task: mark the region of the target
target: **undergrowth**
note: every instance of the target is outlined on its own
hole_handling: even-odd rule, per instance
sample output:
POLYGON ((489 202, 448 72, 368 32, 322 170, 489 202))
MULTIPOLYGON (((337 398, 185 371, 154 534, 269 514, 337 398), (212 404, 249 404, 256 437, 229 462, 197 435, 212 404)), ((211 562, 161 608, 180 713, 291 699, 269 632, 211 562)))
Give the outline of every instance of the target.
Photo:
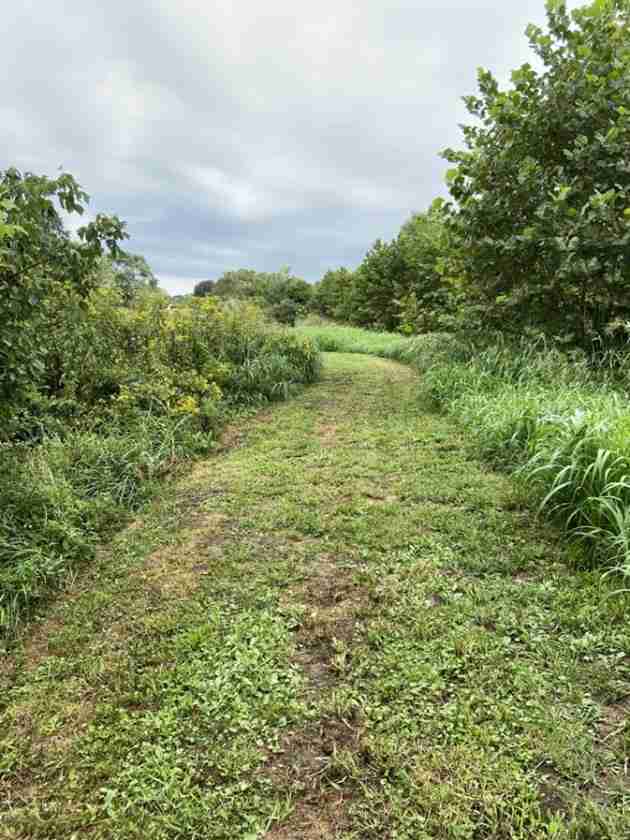
POLYGON ((93 557, 99 542, 117 528, 152 495, 159 481, 180 471, 189 459, 210 452, 225 421, 245 408, 288 398, 297 385, 314 381, 319 376, 319 355, 313 343, 269 324, 253 306, 221 308, 211 301, 173 310, 163 298, 151 297, 131 308, 120 306, 110 292, 98 292, 77 320, 76 330, 60 328, 60 342, 52 364, 61 371, 58 388, 35 387, 21 403, 7 408, 0 453, 0 635, 14 632, 18 624, 49 591, 62 585, 78 564, 93 557))

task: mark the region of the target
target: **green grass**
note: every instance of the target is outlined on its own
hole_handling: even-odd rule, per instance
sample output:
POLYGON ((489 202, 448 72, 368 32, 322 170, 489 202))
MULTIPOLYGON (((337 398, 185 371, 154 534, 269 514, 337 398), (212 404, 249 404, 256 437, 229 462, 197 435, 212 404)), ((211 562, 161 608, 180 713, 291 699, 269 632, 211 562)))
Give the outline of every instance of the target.
POLYGON ((413 365, 422 375, 419 392, 424 402, 456 418, 467 431, 472 451, 498 469, 513 471, 533 505, 564 527, 585 562, 600 564, 624 577, 630 577, 630 410, 626 401, 630 381, 628 355, 604 354, 599 360, 589 360, 582 354, 569 355, 525 340, 512 346, 498 338, 495 345, 481 347, 446 334, 430 334, 408 339, 392 334, 378 334, 354 328, 325 324, 308 327, 308 334, 322 346, 353 352, 352 348, 413 365))
POLYGON ((50 605, 7 657, 0 673, 0 838, 226 838, 319 838, 341 840, 627 840, 630 817, 628 698, 630 694, 629 595, 612 596, 615 583, 587 570, 574 569, 555 530, 536 521, 511 479, 471 459, 465 433, 447 417, 425 411, 418 399, 419 379, 413 369, 362 355, 327 355, 323 380, 295 398, 231 428, 224 441, 232 446, 212 457, 148 508, 50 605))
POLYGON ((386 332, 369 331, 361 328, 334 324, 323 321, 319 323, 303 323, 295 330, 301 335, 307 337, 316 342, 321 351, 328 352, 360 353, 386 357, 390 357, 408 347, 410 343, 410 338, 386 332))

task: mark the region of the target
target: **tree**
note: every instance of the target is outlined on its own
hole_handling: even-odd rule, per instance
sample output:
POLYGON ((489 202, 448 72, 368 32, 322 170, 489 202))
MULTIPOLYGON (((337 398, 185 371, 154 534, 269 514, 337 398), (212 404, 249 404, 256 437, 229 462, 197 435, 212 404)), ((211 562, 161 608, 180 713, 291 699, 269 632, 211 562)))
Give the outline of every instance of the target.
POLYGON ((294 300, 290 298, 286 298, 273 305, 271 311, 273 317, 277 322, 290 326, 294 326, 299 313, 299 307, 294 300))
POLYGON ((405 264, 397 241, 386 243, 379 239, 368 252, 359 267, 354 273, 351 296, 351 321, 362 326, 371 326, 386 330, 395 330, 398 325, 399 306, 398 302, 404 293, 405 264))
POLYGON ((12 168, 0 173, 0 397, 5 409, 18 399, 30 385, 43 375, 49 334, 46 322, 44 301, 58 290, 65 290, 84 298, 93 285, 99 258, 107 251, 116 257, 120 255, 119 242, 127 236, 124 223, 115 216, 97 215, 96 220, 78 230, 78 239, 73 239, 64 228, 59 209, 72 213, 83 213, 88 197, 71 175, 64 173, 55 179, 20 172, 12 168))
POLYGON ((225 272, 215 283, 215 294, 224 298, 251 298, 256 296, 257 282, 257 272, 250 269, 237 269, 239 270, 225 272))
POLYGON ((468 110, 479 122, 463 129, 467 151, 446 150, 443 155, 456 166, 447 174, 453 203, 451 229, 460 240, 468 294, 479 321, 517 331, 531 325, 585 347, 613 332, 618 324, 630 318, 630 7, 628 0, 599 0, 568 15, 564 1, 554 0, 547 4, 548 31, 532 25, 526 30, 532 48, 544 66, 539 73, 528 64, 513 72, 511 88, 503 92, 489 71, 479 71, 479 95, 465 98, 468 110))
MULTIPOLYGON (((313 287, 304 280, 291 275, 289 267, 284 267, 276 272, 257 272, 251 269, 241 269, 226 272, 213 284, 211 293, 223 298, 251 299, 262 307, 273 310, 277 306, 279 312, 286 308, 285 301, 291 301, 296 313, 293 320, 307 310, 313 294, 313 287)), ((212 281, 204 281, 196 286, 205 290, 212 281)))
POLYGON ((196 284, 193 291, 193 295, 197 297, 203 297, 215 294, 215 289, 216 285, 214 281, 210 280, 203 280, 196 284))
POLYGON ((313 290, 313 306, 316 311, 327 317, 338 320, 350 320, 351 314, 348 306, 352 291, 352 273, 343 266, 335 270, 328 270, 313 290))
POLYGON ((398 281, 399 289, 398 308, 399 328, 404 332, 420 333, 442 328, 449 324, 455 308, 456 283, 453 277, 454 263, 452 257, 458 248, 447 226, 447 213, 443 199, 437 199, 427 212, 415 214, 403 225, 396 241, 403 267, 398 281))
POLYGON ((141 289, 157 289, 158 281, 144 257, 138 254, 120 253, 116 256, 105 257, 112 263, 114 275, 114 283, 122 292, 124 300, 129 304, 141 289))
POLYGON ((304 312, 309 305, 313 294, 313 287, 307 281, 291 275, 289 267, 282 267, 279 272, 258 274, 259 294, 265 303, 273 306, 285 300, 289 300, 293 302, 296 308, 296 312, 304 312))

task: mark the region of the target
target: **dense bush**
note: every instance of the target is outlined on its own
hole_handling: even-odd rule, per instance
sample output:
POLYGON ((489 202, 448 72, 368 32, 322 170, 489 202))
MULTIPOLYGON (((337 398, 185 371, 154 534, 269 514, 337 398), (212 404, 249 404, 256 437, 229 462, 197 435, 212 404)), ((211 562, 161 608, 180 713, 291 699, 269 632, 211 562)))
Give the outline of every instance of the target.
POLYGON ((152 494, 156 480, 173 472, 190 457, 208 452, 222 423, 241 405, 255 405, 288 397, 295 384, 315 381, 319 371, 319 356, 313 342, 268 324, 256 308, 248 304, 223 308, 214 300, 192 300, 188 306, 172 307, 165 296, 146 292, 130 308, 121 304, 122 294, 112 288, 95 290, 82 306, 74 299, 67 300, 54 325, 57 345, 46 356, 47 387, 40 390, 32 389, 12 415, 11 440, 0 446, 0 496, 4 499, 0 516, 0 629, 11 627, 18 616, 53 585, 58 585, 77 562, 92 555, 97 540, 120 523, 152 494))
POLYGON ((296 385, 315 381, 319 371, 319 354, 313 342, 273 325, 255 305, 243 301, 221 304, 216 297, 192 297, 176 306, 160 290, 144 258, 122 253, 116 244, 125 235, 122 221, 102 216, 75 241, 64 228, 58 208, 79 211, 87 197, 69 175, 52 180, 9 170, 0 182, 0 392, 0 631, 8 629, 45 592, 61 582, 77 562, 92 555, 96 542, 150 496, 158 479, 172 472, 189 457, 210 451, 221 424, 238 408, 286 398, 296 385))
POLYGON ((12 416, 12 439, 0 447, 0 495, 4 501, 0 515, 0 629, 12 626, 19 614, 52 586, 62 581, 76 562, 92 555, 97 540, 122 521, 153 493, 156 480, 174 471, 191 456, 209 452, 221 424, 239 407, 287 398, 296 384, 315 381, 319 371, 319 355, 312 341, 270 325, 253 305, 222 307, 215 300, 192 300, 188 306, 172 307, 165 296, 145 292, 131 308, 121 305, 121 293, 112 288, 95 290, 83 305, 68 299, 55 324, 57 343, 47 356, 47 381, 55 383, 41 390, 33 389, 12 416))
POLYGON ((352 280, 352 273, 347 269, 343 267, 327 271, 319 282, 314 285, 311 306, 312 311, 326 318, 344 322, 350 322, 352 314, 352 308, 350 304, 350 292, 352 280))
POLYGON ((527 29, 530 45, 543 67, 539 72, 527 64, 512 73, 512 87, 503 92, 489 72, 479 71, 479 95, 465 98, 469 111, 478 121, 465 129, 466 152, 445 151, 445 156, 456 165, 447 175, 454 202, 450 225, 460 242, 469 300, 481 322, 519 331, 527 324, 589 349, 594 339, 607 341, 618 331, 623 335, 623 322, 630 317, 630 4, 625 0, 599 0, 568 15, 564 2, 548 2, 548 31, 532 25, 527 29))
POLYGON ((95 221, 78 230, 78 239, 73 239, 65 229, 59 211, 82 214, 88 196, 70 175, 65 173, 54 179, 20 172, 12 168, 0 173, 0 423, 4 422, 12 411, 16 401, 40 379, 43 369, 43 356, 51 345, 44 305, 52 295, 71 293, 78 297, 86 296, 92 286, 96 268, 104 253, 119 254, 118 243, 126 237, 125 226, 117 217, 98 215, 95 221))
POLYGON ((312 309, 324 316, 356 325, 387 331, 397 330, 410 334, 443 327, 454 310, 455 284, 449 273, 454 262, 448 258, 453 248, 452 237, 446 224, 444 203, 438 200, 427 213, 416 214, 404 224, 398 236, 390 242, 377 240, 353 273, 343 268, 327 272, 315 287, 312 304, 312 309))

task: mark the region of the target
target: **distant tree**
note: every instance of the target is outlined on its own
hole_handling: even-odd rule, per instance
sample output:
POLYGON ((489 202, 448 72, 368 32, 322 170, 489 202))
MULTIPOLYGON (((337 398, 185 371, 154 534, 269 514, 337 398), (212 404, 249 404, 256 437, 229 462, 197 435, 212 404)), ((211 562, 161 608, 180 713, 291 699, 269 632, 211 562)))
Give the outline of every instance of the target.
POLYGON ((401 271, 398 281, 398 309, 399 328, 404 332, 419 333, 443 328, 451 323, 456 308, 457 296, 456 263, 453 257, 457 250, 457 244, 447 224, 448 215, 443 199, 437 199, 427 212, 415 214, 403 225, 396 241, 401 261, 401 271))
POLYGON ((249 298, 256 297, 257 291, 257 283, 258 275, 256 271, 249 269, 237 269, 239 270, 225 272, 215 283, 215 294, 224 298, 249 298))
POLYGON ((313 286, 306 281, 291 274, 289 267, 283 267, 279 272, 259 275, 260 295, 269 305, 274 305, 284 300, 291 300, 300 310, 305 310, 310 303, 313 293, 313 286))
POLYGON ((352 273, 343 266, 335 270, 328 270, 319 282, 314 286, 312 296, 312 305, 314 310, 327 317, 339 320, 350 320, 350 300, 352 293, 352 273))
POLYGON ((351 321, 362 326, 371 326, 386 330, 395 330, 399 322, 399 302, 405 291, 405 278, 406 268, 398 241, 387 243, 379 239, 368 252, 353 276, 351 299, 351 321))
POLYGON ((286 301, 292 302, 295 313, 294 319, 307 311, 313 294, 313 287, 306 281, 291 274, 287 266, 276 272, 257 272, 251 269, 240 269, 226 272, 214 283, 213 294, 223 298, 247 299, 252 300, 262 307, 273 311, 275 307, 279 313, 288 312, 286 301))
POLYGON ((299 313, 300 313, 300 307, 292 298, 285 298, 273 306, 271 310, 272 315, 275 320, 282 324, 294 326, 299 313))
POLYGON ((136 254, 126 253, 106 258, 111 260, 114 274, 114 282, 123 294, 126 301, 131 301, 138 292, 143 289, 157 289, 158 281, 144 257, 136 254))
POLYGON ((193 291, 193 295, 197 297, 204 297, 210 295, 216 294, 216 285, 214 281, 210 280, 203 280, 196 284, 193 291))

